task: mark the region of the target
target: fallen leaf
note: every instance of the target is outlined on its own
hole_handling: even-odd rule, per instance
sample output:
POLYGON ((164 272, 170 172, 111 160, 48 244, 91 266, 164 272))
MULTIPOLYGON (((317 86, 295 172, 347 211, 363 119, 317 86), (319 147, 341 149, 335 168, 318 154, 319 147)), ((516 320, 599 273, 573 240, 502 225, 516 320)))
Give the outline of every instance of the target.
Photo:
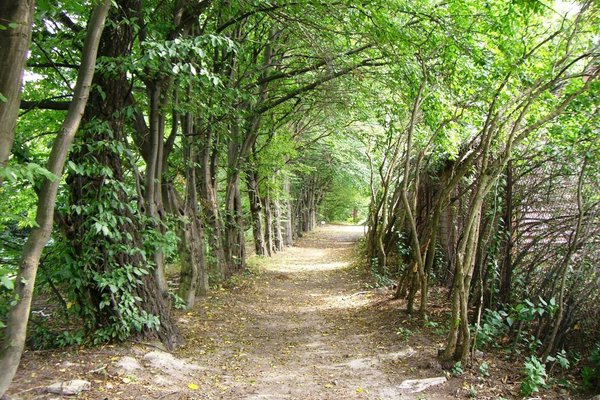
POLYGON ((187 385, 189 389, 194 390, 198 390, 199 388, 200 387, 196 384, 194 383, 190 383, 187 385))

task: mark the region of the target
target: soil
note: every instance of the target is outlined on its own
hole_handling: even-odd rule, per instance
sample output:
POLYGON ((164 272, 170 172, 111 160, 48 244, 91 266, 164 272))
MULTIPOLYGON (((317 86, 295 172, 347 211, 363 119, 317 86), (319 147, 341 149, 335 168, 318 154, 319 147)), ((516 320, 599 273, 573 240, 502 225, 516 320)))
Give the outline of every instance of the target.
MULTIPOLYGON (((432 292, 432 319, 427 323, 404 314, 402 301, 392 299, 392 289, 375 288, 364 269, 352 262, 358 259, 355 249, 356 242, 363 234, 363 227, 327 225, 305 236, 292 247, 269 258, 253 257, 251 271, 232 280, 227 287, 214 290, 208 297, 200 299, 193 310, 178 312, 179 326, 185 338, 185 345, 173 353, 166 352, 159 344, 130 342, 124 345, 109 345, 93 348, 73 348, 61 351, 29 351, 25 353, 18 373, 9 392, 13 399, 56 398, 61 396, 46 393, 44 388, 53 383, 77 379, 91 381, 91 389, 77 396, 83 399, 435 399, 473 398, 484 399, 516 398, 519 371, 490 355, 481 355, 475 366, 458 377, 442 369, 437 360, 437 349, 443 347, 444 292, 432 292), (412 394, 405 380, 445 377, 446 382, 412 394), (478 368, 484 361, 488 367, 486 377, 478 368)), ((570 398, 550 391, 543 399, 570 398)))

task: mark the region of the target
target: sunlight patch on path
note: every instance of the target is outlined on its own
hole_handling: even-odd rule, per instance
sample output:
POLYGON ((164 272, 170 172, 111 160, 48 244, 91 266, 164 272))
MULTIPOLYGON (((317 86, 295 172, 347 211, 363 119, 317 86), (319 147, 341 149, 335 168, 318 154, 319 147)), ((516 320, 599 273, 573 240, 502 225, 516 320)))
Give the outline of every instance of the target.
POLYGON ((362 226, 349 226, 327 225, 308 234, 299 240, 296 246, 287 249, 283 252, 275 255, 272 260, 266 268, 267 271, 285 273, 317 272, 342 270, 351 266, 351 252, 356 242, 364 233, 362 226))
POLYGON ((317 302, 307 307, 298 307, 299 312, 308 312, 332 310, 350 310, 366 306, 371 302, 367 296, 352 298, 345 294, 341 294, 339 295, 317 295, 316 298, 317 302))
MULTIPOLYGON (((268 271, 284 273, 318 272, 323 271, 333 271, 348 268, 351 263, 345 261, 317 262, 313 260, 318 260, 323 258, 323 256, 314 256, 311 253, 308 257, 303 257, 303 261, 287 260, 283 260, 275 265, 272 265, 267 268, 268 271)), ((304 248, 301 250, 311 252, 313 250, 318 253, 324 251, 320 249, 308 249, 304 248)))
MULTIPOLYGON (((201 365, 211 365, 202 382, 215 382, 202 387, 209 393, 207 398, 224 399, 300 399, 304 400, 339 399, 356 400, 414 399, 418 397, 401 388, 402 378, 417 378, 423 376, 415 373, 405 377, 399 367, 408 368, 416 352, 413 348, 397 341, 394 336, 382 341, 381 323, 372 321, 374 293, 364 288, 360 271, 353 267, 354 245, 363 234, 363 226, 324 226, 298 240, 295 247, 289 248, 262 262, 259 280, 250 290, 223 295, 223 308, 217 311, 203 333, 212 340, 207 351, 196 360, 201 365), (240 348, 241 357, 231 346, 240 348)), ((428 399, 450 399, 428 392, 428 399)))

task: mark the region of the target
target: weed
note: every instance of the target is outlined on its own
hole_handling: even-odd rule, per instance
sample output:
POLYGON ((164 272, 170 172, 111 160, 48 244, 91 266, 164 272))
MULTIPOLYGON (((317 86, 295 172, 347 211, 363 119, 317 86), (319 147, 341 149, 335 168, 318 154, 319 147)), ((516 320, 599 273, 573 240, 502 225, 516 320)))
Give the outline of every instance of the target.
POLYGON ((470 385, 467 393, 467 397, 472 398, 476 398, 477 396, 477 391, 474 386, 470 385))
POLYGON ((505 334, 509 329, 511 322, 508 318, 508 314, 504 311, 494 311, 486 309, 483 316, 481 325, 477 335, 477 347, 479 348, 485 345, 490 344, 497 346, 497 338, 505 334))
POLYGON ((548 356, 546 360, 547 364, 548 363, 550 362, 555 364, 557 363, 563 370, 567 370, 570 368, 571 364, 568 358, 567 354, 564 349, 558 353, 554 356, 548 356))
POLYGON ((541 387, 545 387, 547 375, 545 367, 536 356, 532 355, 525 363, 522 371, 524 378, 521 384, 520 391, 523 396, 528 396, 539 391, 541 387))
POLYGON ((404 342, 408 341, 408 340, 413 334, 413 333, 410 329, 401 327, 396 331, 396 334, 400 336, 404 342))
POLYGON ((479 371, 482 376, 485 377, 489 377, 489 366, 487 362, 483 362, 479 367, 479 371))
POLYGON ((464 371, 462 367, 461 361, 457 361, 452 368, 451 372, 453 376, 457 377, 463 375, 464 373, 464 371))
POLYGON ((373 258, 371 261, 370 272, 374 282, 372 286, 376 288, 377 287, 389 287, 393 286, 396 282, 392 279, 389 271, 387 266, 380 267, 379 262, 377 258, 373 258))
POLYGON ((442 336, 446 335, 446 331, 443 329, 440 328, 433 330, 433 333, 437 335, 442 336))
POLYGON ((430 328, 435 328, 439 326, 439 323, 432 321, 426 320, 424 324, 425 327, 430 328))
POLYGON ((175 293, 171 291, 168 292, 168 293, 171 300, 174 308, 179 309, 186 309, 187 306, 185 300, 183 300, 180 296, 175 293))

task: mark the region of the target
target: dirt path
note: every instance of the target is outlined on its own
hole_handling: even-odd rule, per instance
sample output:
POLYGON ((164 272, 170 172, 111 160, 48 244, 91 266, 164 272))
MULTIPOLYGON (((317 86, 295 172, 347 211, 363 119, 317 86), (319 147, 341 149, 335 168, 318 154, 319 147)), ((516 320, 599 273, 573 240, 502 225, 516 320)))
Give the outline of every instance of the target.
MULTIPOLYGON (((416 355, 421 349, 413 348, 392 332, 372 306, 379 292, 366 290, 358 271, 350 267, 356 240, 363 234, 362 227, 327 226, 301 239, 296 246, 265 261, 261 275, 252 287, 209 299, 206 306, 210 313, 200 335, 190 331, 185 353, 199 365, 210 366, 203 381, 216 382, 219 392, 203 387, 210 398, 238 399, 363 399, 419 398, 399 388, 400 383, 409 376, 405 371, 412 369, 411 378, 444 375, 438 369, 421 373, 413 363, 424 361, 416 355), (192 344, 195 338, 199 338, 199 348, 192 344)), ((430 389, 427 398, 451 398, 433 394, 430 389)))
POLYGON ((269 259, 259 260, 261 273, 255 276, 236 279, 231 287, 214 292, 193 310, 179 315, 179 322, 187 343, 173 355, 140 344, 125 348, 116 346, 65 352, 30 352, 25 355, 22 367, 11 391, 18 398, 54 398, 40 388, 49 383, 69 379, 85 379, 91 383, 91 390, 83 393, 82 398, 105 399, 327 399, 450 399, 454 388, 445 383, 418 393, 410 393, 401 386, 403 380, 444 376, 435 361, 435 344, 402 325, 406 322, 396 308, 389 306, 389 294, 366 288, 359 270, 351 267, 355 242, 363 234, 362 227, 326 226, 302 238, 295 246, 269 259))

